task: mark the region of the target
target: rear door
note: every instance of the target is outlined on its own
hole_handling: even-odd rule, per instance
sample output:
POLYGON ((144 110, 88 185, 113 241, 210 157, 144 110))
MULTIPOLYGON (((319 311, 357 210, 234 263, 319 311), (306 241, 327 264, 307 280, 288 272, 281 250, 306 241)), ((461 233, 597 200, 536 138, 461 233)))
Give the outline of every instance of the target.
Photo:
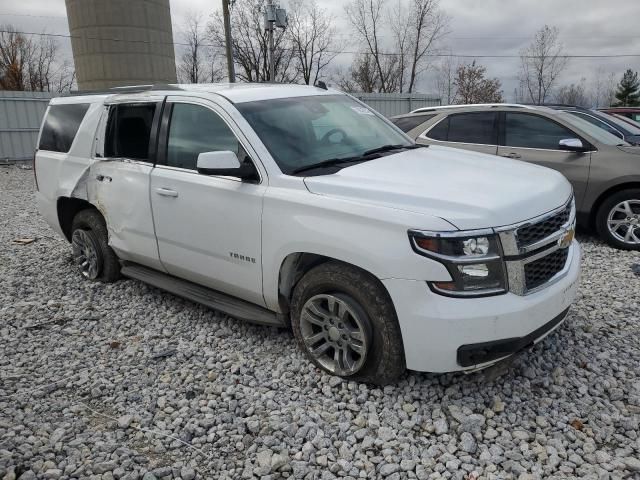
POLYGON ((419 139, 425 139, 419 143, 426 143, 470 150, 495 155, 497 151, 498 139, 498 114, 494 112, 475 112, 458 113, 449 115, 422 134, 419 139))
POLYGON ((580 139, 586 145, 590 145, 579 134, 560 124, 544 116, 533 113, 513 112, 504 112, 498 154, 505 157, 526 161, 557 170, 562 173, 572 183, 578 204, 580 204, 588 183, 591 152, 571 152, 559 149, 559 140, 574 138, 580 139))
POLYGON ((149 196, 150 174, 155 164, 157 133, 162 106, 162 101, 147 102, 120 103, 107 106, 102 127, 98 131, 98 137, 94 163, 90 169, 89 196, 92 202, 102 213, 106 221, 109 234, 109 243, 121 259, 143 264, 161 270, 149 196))

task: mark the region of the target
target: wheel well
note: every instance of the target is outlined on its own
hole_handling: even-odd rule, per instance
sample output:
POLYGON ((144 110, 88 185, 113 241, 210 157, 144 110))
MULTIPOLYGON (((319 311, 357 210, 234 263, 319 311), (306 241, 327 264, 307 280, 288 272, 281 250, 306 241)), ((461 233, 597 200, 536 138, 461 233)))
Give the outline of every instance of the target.
POLYGON ((594 228, 597 213, 600 207, 605 200, 610 196, 620 191, 635 188, 640 188, 640 183, 636 182, 627 183, 616 185, 610 188, 601 194, 593 204, 589 216, 589 226, 594 228))
POLYGON ((282 313, 288 318, 289 307, 292 294, 295 287, 301 278, 311 269, 320 264, 335 260, 333 258, 310 253, 299 252, 290 254, 284 259, 280 267, 278 286, 278 299, 282 313))
MULTIPOLYGON (((368 271, 357 266, 331 257, 311 253, 301 252, 289 254, 284 260, 280 266, 278 288, 278 300, 281 311, 286 319, 289 320, 290 303, 293 292, 300 279, 309 271, 313 268, 323 263, 332 262, 350 265, 369 275, 374 279, 379 282, 378 278, 368 271)), ((384 291, 388 294, 386 287, 381 284, 384 291)), ((389 295, 389 301, 392 301, 389 295)))
POLYGON ((57 206, 58 219, 61 228, 67 240, 71 242, 71 231, 73 220, 77 213, 84 209, 95 208, 94 206, 85 200, 76 198, 62 197, 58 199, 57 206))

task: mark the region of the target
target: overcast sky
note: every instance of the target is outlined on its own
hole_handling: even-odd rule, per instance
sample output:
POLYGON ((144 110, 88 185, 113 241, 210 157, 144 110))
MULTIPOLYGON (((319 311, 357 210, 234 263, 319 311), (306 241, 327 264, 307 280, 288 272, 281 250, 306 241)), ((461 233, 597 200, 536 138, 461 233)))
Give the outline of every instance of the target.
MULTIPOLYGON (((452 53, 475 55, 518 55, 521 49, 529 43, 533 34, 545 24, 558 26, 566 54, 587 55, 640 54, 640 29, 637 24, 640 17, 640 0, 441 0, 441 8, 451 17, 450 32, 444 44, 452 53)), ((0 7, 0 24, 10 23, 20 30, 68 34, 64 0, 28 0, 23 2, 3 0, 0 7)), ((571 59, 560 83, 578 82, 583 77, 590 79, 600 67, 607 72, 615 72, 619 78, 627 67, 640 71, 640 58, 571 59)), ((487 69, 489 75, 498 77, 502 81, 505 97, 511 99, 516 83, 519 59, 478 59, 487 69)), ((181 26, 188 12, 199 12, 206 16, 221 4, 220 0, 171 0, 174 29, 174 36, 178 37, 181 26)), ((336 25, 345 34, 349 33, 344 13, 345 0, 318 0, 319 4, 334 13, 336 25)), ((431 80, 427 75, 420 84, 420 89, 427 94, 434 90, 431 80)), ((344 54, 339 57, 339 64, 350 64, 351 54, 344 54)), ((359 48, 356 43, 349 42, 348 51, 359 48)), ((69 41, 62 38, 61 42, 69 49, 69 41)), ((390 5, 397 0, 386 0, 390 5)))

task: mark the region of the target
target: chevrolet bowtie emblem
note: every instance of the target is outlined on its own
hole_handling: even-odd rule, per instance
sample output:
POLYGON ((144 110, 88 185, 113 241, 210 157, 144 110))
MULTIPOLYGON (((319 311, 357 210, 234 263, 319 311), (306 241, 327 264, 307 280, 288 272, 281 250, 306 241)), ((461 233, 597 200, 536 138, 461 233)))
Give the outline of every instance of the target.
POLYGON ((560 248, 565 248, 569 247, 574 238, 575 234, 575 227, 570 227, 558 241, 558 244, 560 248))

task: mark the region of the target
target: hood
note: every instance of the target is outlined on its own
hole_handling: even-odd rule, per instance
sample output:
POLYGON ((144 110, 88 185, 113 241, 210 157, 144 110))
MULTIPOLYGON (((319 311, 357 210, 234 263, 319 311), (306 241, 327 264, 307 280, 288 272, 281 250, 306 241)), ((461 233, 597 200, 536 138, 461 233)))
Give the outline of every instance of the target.
MULTIPOLYGON (((443 218, 462 230, 504 226, 523 221, 547 212, 561 205, 570 197, 572 189, 568 181, 559 173, 550 169, 514 160, 447 147, 431 146, 386 156, 345 168, 332 175, 306 177, 304 181, 309 191, 315 194, 338 197, 443 218)), ((418 224, 408 228, 421 228, 418 224)))
POLYGON ((622 151, 626 153, 640 155, 640 146, 618 146, 617 148, 622 151))

